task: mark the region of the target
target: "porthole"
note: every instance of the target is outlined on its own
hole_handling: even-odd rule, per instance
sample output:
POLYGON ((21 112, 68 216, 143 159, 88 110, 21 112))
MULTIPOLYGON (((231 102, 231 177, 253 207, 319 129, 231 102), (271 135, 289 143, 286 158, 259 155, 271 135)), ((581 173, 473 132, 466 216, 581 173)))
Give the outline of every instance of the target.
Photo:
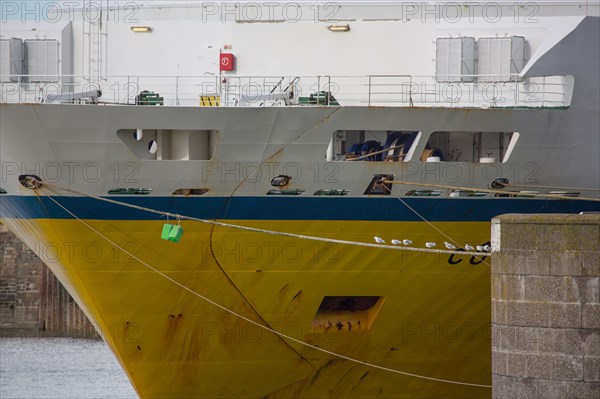
POLYGON ((323 190, 319 190, 314 193, 315 196, 345 196, 349 194, 350 190, 340 189, 321 189, 323 190))
POLYGON ((173 195, 178 196, 198 196, 206 194, 209 190, 210 189, 190 188, 181 188, 183 189, 178 189, 173 192, 173 195))
POLYGON ((152 189, 148 188, 116 188, 108 191, 109 196, 110 195, 149 195, 152 191, 152 189))
POLYGON ((279 175, 274 177, 271 181, 271 185, 275 187, 281 187, 287 185, 291 179, 291 177, 286 175, 279 175))
POLYGON ((26 188, 29 189, 38 189, 42 187, 42 182, 41 178, 35 175, 20 175, 18 179, 21 185, 26 188))
POLYGON ((134 140, 139 141, 143 138, 143 129, 137 129, 133 132, 133 136, 134 140))
POLYGON ((406 196, 415 196, 419 197, 430 196, 441 196, 445 193, 444 192, 443 190, 411 190, 406 193, 406 196))
POLYGON ((490 188, 494 189, 496 190, 505 188, 509 183, 509 180, 506 178, 497 178, 490 183, 490 188))
POLYGON ((303 189, 292 189, 288 190, 282 189, 273 189, 268 192, 267 191, 267 195, 281 195, 285 196, 294 195, 299 195, 303 194, 305 190, 303 189))
POLYGON ((151 140, 148 144, 148 151, 152 154, 156 154, 157 150, 158 150, 158 146, 156 141, 155 140, 151 140))

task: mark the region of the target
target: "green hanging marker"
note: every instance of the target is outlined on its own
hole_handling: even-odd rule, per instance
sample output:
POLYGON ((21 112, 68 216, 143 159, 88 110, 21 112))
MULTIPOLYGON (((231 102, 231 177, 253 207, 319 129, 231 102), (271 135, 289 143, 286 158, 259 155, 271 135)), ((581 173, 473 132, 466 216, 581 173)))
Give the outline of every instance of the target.
POLYGON ((180 242, 181 237, 183 234, 183 228, 179 225, 175 225, 177 226, 172 226, 172 228, 169 234, 168 240, 172 242, 176 243, 180 242))
POLYGON ((166 225, 165 223, 162 230, 161 239, 169 241, 169 236, 174 226, 170 224, 167 223, 166 225))

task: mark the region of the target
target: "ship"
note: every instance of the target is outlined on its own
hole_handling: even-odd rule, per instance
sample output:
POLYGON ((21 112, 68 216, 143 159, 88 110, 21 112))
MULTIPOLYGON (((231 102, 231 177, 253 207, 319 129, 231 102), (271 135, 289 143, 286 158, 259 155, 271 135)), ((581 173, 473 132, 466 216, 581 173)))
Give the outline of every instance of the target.
POLYGON ((478 398, 491 397, 491 314, 512 309, 491 306, 490 264, 498 244, 490 242, 491 218, 504 213, 575 213, 600 211, 600 24, 598 3, 374 3, 267 3, 103 2, 85 1, 78 5, 51 5, 38 9, 39 21, 21 21, 18 6, 4 9, 0 42, 0 98, 0 220, 43 259, 102 335, 141 398, 478 398))

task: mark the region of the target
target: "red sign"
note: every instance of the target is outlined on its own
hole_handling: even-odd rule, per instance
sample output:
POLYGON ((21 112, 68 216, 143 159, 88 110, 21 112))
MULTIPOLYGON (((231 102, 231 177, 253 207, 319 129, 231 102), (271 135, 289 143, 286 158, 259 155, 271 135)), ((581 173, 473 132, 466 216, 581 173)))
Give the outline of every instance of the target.
POLYGON ((233 71, 234 69, 234 55, 229 53, 221 53, 220 56, 220 70, 223 71, 233 71))

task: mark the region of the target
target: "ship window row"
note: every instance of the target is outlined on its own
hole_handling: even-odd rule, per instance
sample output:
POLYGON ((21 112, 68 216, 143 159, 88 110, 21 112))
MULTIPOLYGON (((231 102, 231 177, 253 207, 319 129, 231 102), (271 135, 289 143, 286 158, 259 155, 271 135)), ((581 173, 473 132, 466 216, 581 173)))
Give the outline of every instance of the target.
MULTIPOLYGON (((435 197, 468 198, 495 197, 535 197, 541 192, 537 191, 508 191, 503 194, 484 191, 457 189, 450 190, 436 189, 410 189, 403 193, 396 188, 395 195, 403 195, 407 197, 435 197)), ((383 174, 374 176, 369 184, 363 194, 367 195, 384 196, 391 195, 393 190, 393 175, 387 175, 383 174)), ((149 195, 154 191, 150 188, 115 188, 108 191, 108 195, 126 195, 130 196, 139 195, 149 195)), ((211 190, 204 188, 184 188, 175 190, 171 195, 188 197, 193 196, 203 196, 211 190)), ((299 188, 292 189, 272 189, 267 191, 266 195, 271 196, 298 196, 304 194, 307 190, 299 188)), ((322 196, 326 197, 339 196, 346 196, 350 194, 350 190, 344 189, 321 189, 314 192, 312 196, 322 196)), ((569 191, 551 191, 546 194, 557 197, 578 197, 581 192, 569 191)), ((0 194, 8 193, 0 187, 0 194)))
MULTIPOLYGON (((108 191, 108 195, 147 195, 151 194, 153 190, 150 188, 115 188, 108 191)), ((183 188, 173 191, 172 196, 202 196, 209 192, 210 190, 206 188, 183 188)), ((321 189, 314 192, 314 196, 345 196, 349 194, 351 190, 341 189, 321 189)), ((271 189, 265 194, 270 195, 281 195, 279 196, 300 195, 306 191, 303 189, 271 189)), ((4 194, 7 192, 0 188, 0 194, 4 194)))
MULTIPOLYGON (((152 193, 154 189, 148 188, 114 188, 108 191, 108 195, 148 195, 152 193)), ((206 194, 210 189, 198 188, 182 188, 174 191, 171 195, 178 196, 200 196, 206 194)))
MULTIPOLYGON (((404 192, 397 190, 394 194, 410 197, 442 197, 446 196, 452 198, 470 198, 493 197, 535 197, 541 192, 537 191, 508 191, 502 194, 485 191, 456 189, 452 190, 432 189, 412 189, 404 192)), ((387 182, 379 177, 375 177, 363 194, 368 195, 384 196, 392 194, 393 184, 387 182)), ((301 195, 306 191, 303 189, 275 189, 267 192, 267 195, 295 196, 301 195)), ((345 196, 350 193, 350 190, 318 190, 312 195, 317 196, 345 196)), ((578 197, 580 192, 550 191, 548 195, 559 197, 578 197)))
MULTIPOLYGON (((474 163, 504 163, 508 161, 519 139, 519 132, 479 131, 435 131, 428 135, 419 131, 407 130, 338 130, 333 133, 326 151, 326 161, 375 162, 451 162, 474 163)), ((216 130, 194 130, 144 129, 120 129, 117 134, 123 142, 139 159, 148 160, 213 160, 221 134, 216 130)))
POLYGON ((452 162, 475 163, 504 163, 508 161, 520 136, 518 132, 472 131, 437 131, 432 133, 427 137, 418 131, 360 130, 338 130, 333 135, 328 146, 326 157, 327 161, 378 162, 452 162))

